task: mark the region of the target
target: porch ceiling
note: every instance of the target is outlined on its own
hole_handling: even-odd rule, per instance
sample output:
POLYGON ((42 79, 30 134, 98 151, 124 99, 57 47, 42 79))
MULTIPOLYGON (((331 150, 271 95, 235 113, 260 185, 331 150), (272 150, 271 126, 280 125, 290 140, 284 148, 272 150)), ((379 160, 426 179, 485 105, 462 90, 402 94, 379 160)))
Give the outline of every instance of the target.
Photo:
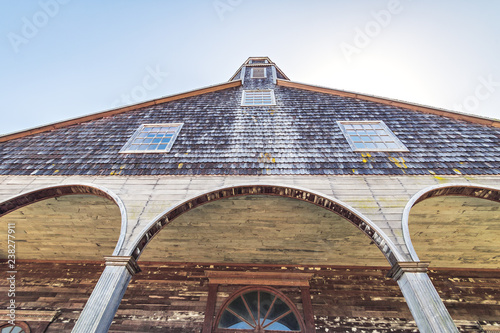
POLYGON ((229 198, 209 203, 185 213, 165 227, 148 245, 140 258, 141 261, 160 261, 214 263, 302 264, 336 265, 388 266, 388 262, 376 246, 371 244, 371 240, 347 220, 321 207, 294 199, 271 196, 260 195, 229 198))
POLYGON ((409 219, 409 228, 413 245, 421 261, 430 261, 432 267, 477 268, 500 268, 500 203, 483 199, 454 196, 436 197, 425 200, 415 205, 411 211, 409 219))
MULTIPOLYGON (((0 234, 7 235, 7 223, 15 223, 16 259, 61 260, 94 260, 103 261, 103 256, 108 256, 112 254, 120 234, 121 222, 121 217, 119 209, 116 204, 108 199, 91 195, 70 195, 45 200, 23 207, 0 218, 0 234)), ((6 248, 1 248, 0 253, 1 260, 7 258, 6 248)))

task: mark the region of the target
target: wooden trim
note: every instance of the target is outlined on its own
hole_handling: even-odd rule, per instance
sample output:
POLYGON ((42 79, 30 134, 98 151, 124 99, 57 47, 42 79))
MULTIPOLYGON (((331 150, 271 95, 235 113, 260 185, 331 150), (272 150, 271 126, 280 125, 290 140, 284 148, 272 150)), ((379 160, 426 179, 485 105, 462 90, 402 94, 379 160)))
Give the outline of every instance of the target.
POLYGON ((133 257, 129 256, 104 256, 106 266, 125 266, 126 268, 129 272, 131 276, 132 276, 140 272, 141 270, 136 261, 133 257))
POLYGON ((306 333, 315 333, 314 315, 312 311, 312 305, 309 286, 305 287, 301 287, 301 296, 303 307, 304 314, 304 318, 306 333))
POLYGON ((209 288, 204 321, 202 333, 210 333, 212 330, 212 325, 214 318, 216 303, 217 297, 218 285, 214 284, 209 284, 208 286, 209 288))
POLYGON ((277 85, 282 86, 329 94, 338 96, 354 98, 380 103, 391 106, 404 108, 424 113, 433 114, 450 118, 467 121, 478 124, 496 127, 500 127, 500 120, 455 112, 406 102, 394 100, 387 98, 373 96, 351 92, 316 86, 300 83, 279 79, 277 79, 277 85))
POLYGON ((309 287, 309 281, 313 275, 312 273, 291 273, 269 272, 245 272, 223 271, 205 271, 205 274, 208 278, 210 284, 244 285, 257 285, 280 286, 290 286, 309 287))
POLYGON ((402 277, 404 273, 427 273, 430 262, 396 262, 386 276, 393 279, 393 280, 398 281, 402 277))
POLYGON ((191 97, 240 86, 242 81, 238 80, 190 91, 153 100, 128 106, 97 113, 51 124, 5 135, 0 137, 0 142, 3 142, 31 135, 49 131, 85 122, 115 115, 145 107, 156 105, 163 103, 191 97))

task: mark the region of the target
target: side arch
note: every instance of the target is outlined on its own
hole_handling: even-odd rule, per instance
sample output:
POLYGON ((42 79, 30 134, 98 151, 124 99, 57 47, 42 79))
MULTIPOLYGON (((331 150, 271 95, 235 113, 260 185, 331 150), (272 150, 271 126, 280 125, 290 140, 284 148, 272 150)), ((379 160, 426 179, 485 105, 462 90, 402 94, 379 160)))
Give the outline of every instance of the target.
POLYGON ((360 230, 372 240, 375 245, 379 248, 391 265, 399 261, 403 261, 403 256, 399 253, 395 245, 383 231, 371 221, 353 208, 343 203, 336 199, 307 189, 282 185, 258 184, 246 184, 221 188, 192 197, 164 211, 155 218, 143 229, 130 249, 122 255, 132 256, 136 260, 138 259, 149 242, 167 225, 176 218, 189 211, 204 204, 217 200, 240 196, 257 195, 263 195, 278 196, 295 199, 307 202, 326 209, 346 219, 360 230))
POLYGON ((402 223, 402 228, 404 241, 413 261, 420 261, 412 243, 409 230, 409 217, 411 209, 418 203, 430 198, 442 196, 463 196, 490 200, 496 202, 500 202, 500 189, 493 187, 476 184, 462 184, 458 183, 456 184, 450 184, 431 186, 423 189, 414 195, 407 203, 403 212, 402 223))
POLYGON ((48 199, 70 195, 92 195, 105 198, 115 203, 119 208, 121 216, 121 223, 120 234, 117 243, 113 252, 113 255, 118 255, 124 243, 127 227, 127 215, 125 206, 123 202, 115 193, 104 187, 93 184, 82 184, 69 184, 50 186, 41 188, 27 192, 22 193, 0 202, 0 217, 5 215, 18 209, 34 203, 48 199))

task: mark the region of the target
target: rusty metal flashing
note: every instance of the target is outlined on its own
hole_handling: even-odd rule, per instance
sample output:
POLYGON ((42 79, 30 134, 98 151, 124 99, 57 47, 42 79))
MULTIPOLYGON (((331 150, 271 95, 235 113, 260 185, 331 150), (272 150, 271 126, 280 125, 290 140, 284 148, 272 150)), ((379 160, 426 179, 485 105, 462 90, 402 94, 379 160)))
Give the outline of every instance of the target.
POLYGON ((277 85, 287 87, 301 89, 316 92, 324 93, 337 96, 354 98, 383 104, 407 109, 420 112, 442 116, 454 119, 466 121, 483 125, 491 126, 500 128, 500 120, 452 111, 402 101, 381 97, 335 89, 311 85, 279 79, 277 79, 277 85))
POLYGON ((227 89, 240 86, 242 84, 240 80, 238 80, 210 86, 164 97, 136 104, 101 112, 79 117, 34 128, 0 136, 0 142, 3 142, 27 136, 29 135, 41 133, 85 122, 115 115, 139 109, 145 107, 156 105, 189 97, 197 96, 208 93, 227 89))
POLYGON ((447 185, 449 186, 434 189, 426 193, 421 196, 414 202, 412 206, 413 206, 424 200, 434 197, 445 196, 461 196, 477 198, 488 200, 496 202, 500 202, 500 190, 490 188, 486 188, 478 186, 453 186, 447 185))

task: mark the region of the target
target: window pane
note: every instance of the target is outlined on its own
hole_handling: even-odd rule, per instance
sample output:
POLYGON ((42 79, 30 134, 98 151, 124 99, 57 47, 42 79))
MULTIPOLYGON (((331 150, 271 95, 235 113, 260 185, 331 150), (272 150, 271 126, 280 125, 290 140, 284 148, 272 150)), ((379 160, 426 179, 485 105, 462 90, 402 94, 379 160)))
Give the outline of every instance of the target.
POLYGON ((275 303, 270 312, 267 318, 270 322, 277 318, 285 313, 290 310, 289 306, 282 300, 278 298, 275 302, 275 303))
POLYGON ((361 148, 359 149, 365 148, 365 145, 363 143, 359 142, 355 142, 354 145, 355 143, 356 148, 361 148))
POLYGON ((370 148, 376 148, 376 145, 374 143, 369 142, 365 143, 366 147, 366 148, 372 149, 370 148))
POLYGON ((398 146, 397 144, 393 142, 390 142, 388 143, 385 144, 389 147, 388 148, 394 149, 399 147, 398 146))
POLYGON ((293 313, 290 313, 278 321, 278 323, 282 324, 291 330, 300 330, 300 326, 297 320, 297 319, 293 313))
POLYGON ((247 310, 241 297, 238 297, 238 298, 231 302, 231 304, 227 307, 232 310, 237 314, 249 322, 252 323, 254 322, 251 317, 247 310))
MULTIPOLYGON (((261 291, 260 294, 260 322, 262 323, 266 315, 271 310, 271 305, 276 296, 272 294, 265 292, 261 291)), ((280 299, 276 300, 279 301, 279 300, 280 299)))
MULTIPOLYGON (((228 311, 227 310, 222 314, 218 327, 221 328, 235 328, 234 326, 238 324, 246 324, 240 319, 228 311)), ((247 325, 249 327, 242 327, 245 328, 252 328, 247 325)))
POLYGON ((251 311, 254 318, 258 318, 257 312, 258 308, 258 291, 253 291, 248 293, 247 293, 244 295, 243 296, 245 299, 251 311))

